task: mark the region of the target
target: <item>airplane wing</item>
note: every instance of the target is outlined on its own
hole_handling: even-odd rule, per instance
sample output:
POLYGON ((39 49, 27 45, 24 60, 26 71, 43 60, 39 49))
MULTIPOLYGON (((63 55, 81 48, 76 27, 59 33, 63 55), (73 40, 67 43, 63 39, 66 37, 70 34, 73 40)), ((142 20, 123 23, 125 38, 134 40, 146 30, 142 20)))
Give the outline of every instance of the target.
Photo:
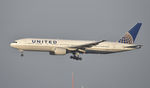
POLYGON ((69 47, 68 50, 73 51, 77 50, 75 51, 86 52, 84 51, 86 47, 87 48, 88 48, 98 45, 98 44, 103 42, 107 40, 102 40, 100 41, 94 42, 81 45, 69 47))
POLYGON ((81 45, 70 47, 71 48, 79 48, 77 49, 87 48, 97 45, 102 42, 107 41, 105 40, 101 40, 103 41, 94 42, 81 45))

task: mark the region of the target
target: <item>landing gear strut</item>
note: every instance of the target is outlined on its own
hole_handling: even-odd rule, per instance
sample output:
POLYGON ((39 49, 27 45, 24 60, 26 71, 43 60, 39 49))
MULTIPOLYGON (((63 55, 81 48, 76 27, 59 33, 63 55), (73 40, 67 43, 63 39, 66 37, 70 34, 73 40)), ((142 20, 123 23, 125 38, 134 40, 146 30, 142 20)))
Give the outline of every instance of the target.
POLYGON ((83 58, 79 57, 79 53, 77 52, 72 54, 74 55, 69 57, 72 59, 77 60, 83 60, 81 59, 83 58))

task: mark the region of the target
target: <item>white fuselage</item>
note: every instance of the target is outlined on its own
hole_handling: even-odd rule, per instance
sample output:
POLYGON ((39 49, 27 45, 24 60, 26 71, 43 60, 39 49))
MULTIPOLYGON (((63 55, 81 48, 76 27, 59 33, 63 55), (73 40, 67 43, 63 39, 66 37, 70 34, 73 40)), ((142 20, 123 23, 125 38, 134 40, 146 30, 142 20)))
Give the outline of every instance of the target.
MULTIPOLYGON (((45 51, 52 52, 56 49, 54 48, 61 48, 66 49, 73 46, 83 45, 88 43, 97 42, 95 41, 90 41, 74 40, 69 40, 53 39, 46 39, 30 38, 24 38, 26 39, 21 39, 17 40, 13 43, 10 44, 11 47, 16 48, 19 50, 28 51, 45 51)), ((132 50, 137 48, 130 48, 127 46, 136 46, 133 44, 127 44, 115 42, 110 42, 106 41, 104 42, 103 42, 95 46, 90 47, 85 49, 85 53, 96 53, 94 54, 100 53, 104 54, 108 53, 112 53, 126 51, 132 50)))

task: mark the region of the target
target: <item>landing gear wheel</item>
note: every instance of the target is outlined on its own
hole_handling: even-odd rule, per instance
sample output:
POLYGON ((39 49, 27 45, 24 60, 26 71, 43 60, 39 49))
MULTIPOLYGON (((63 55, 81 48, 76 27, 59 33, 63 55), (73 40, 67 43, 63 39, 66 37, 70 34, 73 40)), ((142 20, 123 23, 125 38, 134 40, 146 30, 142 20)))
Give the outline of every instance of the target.
POLYGON ((82 58, 81 57, 71 56, 70 57, 71 59, 78 60, 82 60, 82 58))
POLYGON ((70 56, 71 59, 74 59, 74 56, 70 56))
POLYGON ((22 52, 21 56, 23 57, 24 55, 22 52))
POLYGON ((69 57, 72 59, 77 60, 82 60, 81 56, 80 58, 79 55, 81 53, 77 52, 73 52, 72 54, 74 55, 69 57))
POLYGON ((79 56, 78 60, 82 60, 81 56, 80 58, 79 56))

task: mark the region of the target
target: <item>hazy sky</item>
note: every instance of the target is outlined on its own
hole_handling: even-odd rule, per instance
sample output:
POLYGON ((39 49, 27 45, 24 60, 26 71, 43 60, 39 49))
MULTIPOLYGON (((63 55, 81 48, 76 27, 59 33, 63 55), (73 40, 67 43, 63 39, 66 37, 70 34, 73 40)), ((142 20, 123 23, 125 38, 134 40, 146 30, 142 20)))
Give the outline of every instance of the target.
POLYGON ((150 0, 0 0, 0 88, 71 88, 71 79, 72 72, 74 72, 75 78, 75 88, 80 88, 82 85, 86 88, 150 88, 150 46, 149 36, 150 30, 150 0), (66 39, 89 40, 101 40, 103 39, 111 41, 116 41, 120 39, 124 34, 126 32, 138 22, 142 22, 143 24, 135 42, 136 44, 140 44, 145 45, 141 49, 127 52, 112 54, 105 55, 101 54, 95 55, 89 54, 85 55, 81 55, 84 59, 81 61, 76 61, 69 58, 71 54, 63 56, 53 56, 46 52, 24 52, 25 56, 21 58, 19 51, 10 47, 9 44, 17 39, 30 37, 35 38, 55 38, 66 39))

